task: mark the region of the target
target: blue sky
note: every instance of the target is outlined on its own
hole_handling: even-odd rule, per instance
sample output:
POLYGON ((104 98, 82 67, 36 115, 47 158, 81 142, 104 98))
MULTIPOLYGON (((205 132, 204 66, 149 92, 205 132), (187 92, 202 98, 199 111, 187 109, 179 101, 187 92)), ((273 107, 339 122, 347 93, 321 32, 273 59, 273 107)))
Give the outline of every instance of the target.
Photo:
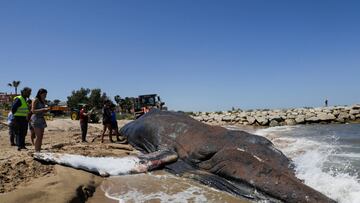
POLYGON ((189 111, 209 111, 228 110, 233 107, 245 109, 260 108, 282 108, 312 106, 322 106, 326 97, 331 105, 360 103, 360 3, 356 1, 307 1, 233 0, 216 1, 208 0, 179 1, 137 0, 127 1, 93 0, 25 1, 1 0, 0 5, 0 70, 1 75, 0 92, 14 91, 6 84, 14 80, 21 80, 21 88, 25 86, 33 87, 33 97, 39 88, 43 87, 49 90, 48 99, 66 100, 73 90, 82 88, 100 88, 112 98, 117 94, 123 97, 152 93, 159 93, 170 109, 189 111))

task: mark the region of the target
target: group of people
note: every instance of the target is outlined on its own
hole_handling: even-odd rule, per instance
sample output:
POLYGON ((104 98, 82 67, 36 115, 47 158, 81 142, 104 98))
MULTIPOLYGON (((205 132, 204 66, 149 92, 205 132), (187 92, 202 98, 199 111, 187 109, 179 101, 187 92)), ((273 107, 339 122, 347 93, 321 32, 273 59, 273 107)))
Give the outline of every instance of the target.
MULTIPOLYGON (((30 98, 32 88, 26 87, 21 90, 21 95, 15 97, 11 110, 8 115, 8 118, 10 141, 11 146, 17 146, 18 151, 23 149, 27 149, 25 145, 25 137, 29 129, 31 133, 31 141, 35 148, 35 152, 40 152, 44 133, 44 131, 47 125, 44 115, 50 110, 46 104, 47 89, 40 88, 33 102, 30 98)), ((117 121, 116 117, 115 106, 109 99, 104 103, 103 112, 103 131, 101 137, 101 142, 104 143, 104 136, 107 130, 109 131, 109 138, 110 142, 114 142, 111 135, 115 134, 117 138, 117 141, 123 141, 126 139, 119 135, 117 121)), ((89 117, 93 111, 88 111, 88 105, 83 105, 80 111, 80 125, 82 137, 82 142, 87 142, 86 138, 87 134, 89 117)))
MULTIPOLYGON (((103 119, 102 118, 103 124, 103 131, 101 137, 101 141, 103 144, 104 140, 104 136, 107 130, 108 132, 109 130, 109 138, 110 142, 114 142, 112 135, 116 135, 117 141, 121 142, 125 140, 126 139, 119 135, 118 129, 118 125, 116 115, 115 106, 110 100, 106 100, 104 104, 102 111, 103 119)), ((89 111, 89 106, 85 104, 80 111, 79 116, 82 139, 82 142, 87 142, 87 139, 86 141, 88 126, 89 118, 90 114, 91 116, 92 110, 89 111)))
POLYGON ((32 88, 26 87, 21 90, 21 95, 15 97, 11 110, 8 116, 9 131, 10 137, 10 144, 13 146, 17 146, 18 151, 23 149, 27 149, 25 145, 25 137, 27 134, 29 128, 31 132, 31 142, 35 147, 35 151, 38 152, 41 150, 42 140, 43 140, 44 130, 47 126, 44 114, 49 111, 49 109, 46 104, 47 90, 42 88, 38 90, 36 97, 32 102, 30 99, 32 88))

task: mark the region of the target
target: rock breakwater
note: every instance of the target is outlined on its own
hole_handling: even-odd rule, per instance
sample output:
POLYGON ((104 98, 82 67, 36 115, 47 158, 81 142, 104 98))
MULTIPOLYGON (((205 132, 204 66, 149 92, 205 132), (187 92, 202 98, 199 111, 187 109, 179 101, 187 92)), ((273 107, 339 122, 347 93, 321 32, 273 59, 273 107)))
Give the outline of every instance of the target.
POLYGON ((221 112, 197 112, 193 113, 192 117, 197 120, 210 124, 226 125, 227 124, 254 125, 275 127, 273 126, 319 123, 337 123, 360 122, 360 103, 355 105, 347 106, 319 107, 315 108, 310 107, 286 109, 275 109, 251 110, 243 111, 241 110, 221 112))

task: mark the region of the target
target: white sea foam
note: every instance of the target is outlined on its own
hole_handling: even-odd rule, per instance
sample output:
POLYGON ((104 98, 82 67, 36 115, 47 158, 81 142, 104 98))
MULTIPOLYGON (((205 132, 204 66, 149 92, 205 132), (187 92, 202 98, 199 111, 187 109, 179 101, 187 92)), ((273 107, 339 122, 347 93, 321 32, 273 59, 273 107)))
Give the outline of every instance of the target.
POLYGON ((355 177, 348 174, 340 171, 332 170, 325 172, 322 169, 324 164, 328 157, 331 153, 322 152, 315 150, 313 150, 293 159, 296 165, 296 174, 298 178, 305 180, 305 184, 310 186, 341 203, 356 203, 360 202, 360 184, 359 180, 355 177))
POLYGON ((346 157, 359 159, 360 158, 360 154, 358 153, 346 153, 348 154, 342 153, 336 153, 338 154, 333 154, 333 156, 342 157, 346 157))
MULTIPOLYGON (((277 127, 259 130, 256 134, 272 138, 272 142, 282 151, 293 160, 296 167, 296 176, 299 178, 304 180, 306 184, 332 198, 340 203, 360 203, 360 181, 355 175, 351 175, 346 172, 332 168, 324 170, 326 164, 336 164, 329 159, 329 158, 334 156, 357 157, 359 154, 349 153, 338 153, 338 146, 334 143, 326 143, 304 137, 282 137, 281 132, 287 132, 298 129, 295 127, 290 127, 287 126, 283 127, 277 127)), ((342 162, 341 164, 345 165, 350 163, 342 162)))
POLYGON ((260 135, 266 136, 267 135, 270 133, 274 132, 278 132, 291 131, 299 127, 297 126, 278 126, 274 127, 266 128, 256 130, 255 134, 260 135))
POLYGON ((131 201, 136 203, 139 202, 147 202, 153 200, 160 200, 160 202, 166 202, 183 203, 188 203, 190 198, 192 202, 207 202, 207 198, 202 194, 200 193, 202 192, 201 188, 191 187, 190 187, 182 191, 175 194, 169 194, 165 192, 161 191, 154 192, 149 194, 145 194, 135 189, 124 194, 117 196, 115 194, 111 194, 105 193, 106 196, 111 199, 119 201, 119 203, 123 203, 131 201))
POLYGON ((185 181, 181 181, 182 179, 178 177, 165 175, 154 175, 150 173, 146 174, 140 174, 122 177, 125 181, 114 180, 114 184, 110 180, 101 186, 102 189, 105 193, 106 197, 115 200, 119 201, 119 203, 132 202, 138 203, 143 202, 172 202, 177 203, 198 202, 213 202, 205 196, 209 195, 209 191, 197 186, 196 184, 192 184, 185 181), (140 180, 144 183, 139 183, 140 180), (156 184, 151 186, 151 183, 156 184))

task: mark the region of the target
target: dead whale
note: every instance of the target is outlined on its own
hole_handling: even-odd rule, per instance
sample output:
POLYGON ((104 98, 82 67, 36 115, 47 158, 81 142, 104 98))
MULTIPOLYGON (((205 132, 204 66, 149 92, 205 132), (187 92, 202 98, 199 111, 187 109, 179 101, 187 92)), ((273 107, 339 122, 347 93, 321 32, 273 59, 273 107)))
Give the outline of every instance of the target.
MULTIPOLYGON (((203 183, 230 193, 256 201, 265 200, 272 202, 336 202, 306 185, 296 177, 290 161, 283 153, 276 149, 270 141, 265 138, 242 131, 233 131, 217 126, 210 126, 195 120, 183 113, 153 110, 140 118, 126 125, 119 132, 128 139, 129 144, 141 151, 145 154, 138 157, 138 163, 133 165, 129 173, 143 172, 157 168, 164 167, 171 172, 195 179, 203 183)), ((46 160, 71 166, 71 163, 62 163, 50 157, 55 157, 48 154, 46 160)), ((92 167, 77 167, 94 172, 92 167)), ((45 160, 39 153, 35 158, 45 160)), ((102 171, 103 174, 111 173, 102 171)))

